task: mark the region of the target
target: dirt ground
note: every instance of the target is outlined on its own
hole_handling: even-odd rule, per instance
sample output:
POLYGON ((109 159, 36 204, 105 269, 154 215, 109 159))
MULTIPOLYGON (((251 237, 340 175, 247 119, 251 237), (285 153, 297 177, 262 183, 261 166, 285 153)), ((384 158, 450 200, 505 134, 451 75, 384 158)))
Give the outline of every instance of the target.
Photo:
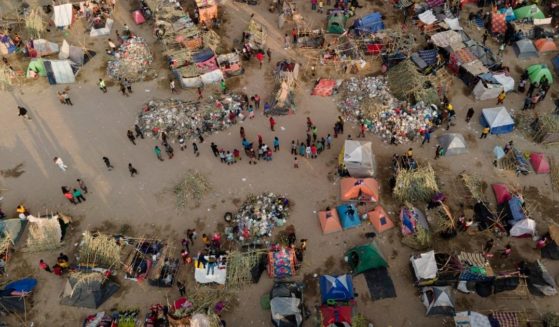
MULTIPOLYGON (((18 177, 0 179, 3 192, 2 208, 9 214, 14 214, 16 205, 23 201, 34 215, 60 211, 78 218, 61 251, 73 253, 81 232, 92 228, 115 233, 125 226, 131 235, 150 235, 179 243, 188 228, 196 227, 199 234, 212 232, 222 225, 224 212, 233 210, 247 195, 268 191, 285 194, 296 203, 288 221, 295 225, 298 237, 310 240, 304 262, 296 278, 307 283, 307 305, 314 311, 318 295, 315 274, 335 274, 349 271, 343 260, 343 254, 349 247, 367 242, 363 234, 374 229, 368 224, 353 230, 324 236, 319 226, 316 211, 338 203, 339 184, 326 176, 334 169, 344 138, 335 138, 333 147, 315 159, 301 159, 300 168, 294 170, 288 148, 291 141, 305 138, 305 117, 310 116, 318 127, 320 136, 330 133, 337 115, 336 98, 310 97, 311 83, 300 83, 297 89, 297 112, 293 115, 277 117, 277 132, 270 132, 266 118, 259 114, 255 120, 242 122, 248 137, 254 140, 259 133, 268 144, 278 135, 282 147, 272 161, 248 166, 246 158, 232 166, 224 166, 210 153, 210 141, 229 149, 240 148, 239 125, 206 138, 199 157, 194 156, 190 147, 183 153, 176 148, 176 158, 159 163, 152 151, 156 141, 151 139, 140 140, 135 147, 126 139, 126 130, 133 126, 137 114, 145 102, 153 97, 171 97, 167 85, 168 72, 163 69, 155 80, 134 84, 134 93, 129 97, 122 97, 115 86, 103 95, 94 84, 103 75, 105 39, 92 40, 86 37, 86 44, 99 52, 81 72, 77 82, 69 87, 74 107, 60 105, 55 93, 63 87, 51 87, 42 79, 0 95, 2 102, 0 113, 0 170, 9 169, 21 164, 24 172, 18 177), (208 176, 215 190, 203 200, 199 207, 179 211, 169 190, 188 169, 195 169, 208 176), (86 203, 75 206, 69 204, 60 193, 60 185, 74 185, 76 178, 82 178, 89 186, 86 203), (31 122, 17 118, 17 105, 23 105, 30 110, 31 122), (54 156, 60 156, 70 168, 65 172, 60 171, 51 161, 54 156), (129 161, 138 169, 139 175, 131 179, 126 168, 129 161), (108 173, 101 159, 108 156, 116 169, 108 173)), ((411 146, 420 163, 430 162, 436 170, 441 189, 449 195, 452 209, 457 210, 459 205, 472 206, 463 196, 463 187, 457 183, 457 175, 464 171, 481 176, 486 183, 503 182, 523 189, 527 202, 533 206, 539 232, 545 232, 548 221, 557 220, 558 195, 551 190, 549 176, 533 174, 517 177, 512 173, 495 169, 492 164, 494 147, 511 140, 523 151, 541 150, 549 154, 559 154, 557 148, 544 148, 531 142, 520 132, 478 140, 481 129, 478 120, 481 108, 495 106, 494 100, 475 102, 461 81, 454 77, 450 98, 457 112, 457 124, 450 131, 463 133, 470 147, 467 155, 433 160, 436 137, 445 131, 437 130, 430 144, 420 148, 419 143, 391 146, 368 134, 366 139, 371 140, 378 164, 377 176, 382 183, 381 202, 396 220, 400 203, 392 199, 387 184, 392 153, 402 153, 411 146), (465 111, 471 106, 475 108, 476 114, 470 125, 464 123, 465 111)), ((401 244, 399 230, 393 229, 376 238, 390 265, 389 270, 397 292, 397 298, 372 302, 362 275, 354 279, 358 296, 356 311, 363 314, 377 326, 441 326, 443 319, 425 317, 425 310, 413 285, 408 258, 414 252, 401 244)), ((58 251, 47 253, 17 253, 9 265, 7 277, 11 279, 32 275, 40 279, 32 306, 26 314, 26 325, 12 319, 14 326, 78 326, 86 315, 96 311, 58 305, 65 280, 38 270, 38 259, 55 262, 58 251)), ((275 60, 287 57, 304 62, 303 52, 283 49, 282 31, 277 29, 277 14, 268 12, 268 2, 250 6, 230 1, 223 6, 226 22, 221 31, 230 43, 239 38, 252 13, 269 28, 268 42, 275 60)), ((239 306, 224 315, 228 326, 270 326, 270 312, 259 308, 259 298, 269 291, 274 281, 264 275, 258 283, 238 292, 239 306)), ((523 310, 539 313, 559 308, 559 298, 482 297, 457 294, 456 309, 487 312, 492 309, 523 310)), ((176 289, 161 289, 122 280, 120 291, 97 310, 138 307, 145 313, 150 304, 171 302, 179 295, 176 289)), ((266 99, 272 91, 271 64, 265 64, 261 70, 253 63, 248 64, 245 75, 230 82, 232 87, 266 99)), ((456 240, 436 242, 435 250, 479 250, 489 234, 461 235, 456 240)), ((116 29, 121 29, 125 21, 134 31, 152 41, 150 26, 135 26, 130 18, 128 4, 118 4, 116 29)), ((522 69, 536 62, 550 63, 551 54, 529 61, 518 61, 510 47, 505 54, 505 60, 517 82, 522 69)), ((539 259, 532 241, 527 239, 511 239, 516 258, 539 259)), ((366 2, 366 8, 358 9, 358 16, 379 9, 387 18, 387 28, 398 18, 384 2, 366 2)), ((66 37, 71 43, 83 40, 78 23, 69 31, 53 31, 46 37, 56 40, 66 37)), ((325 22, 325 17, 310 11, 310 2, 297 4, 305 19, 317 26, 325 22)), ((515 113, 521 108, 523 97, 513 92, 506 97, 505 106, 515 113)), ((550 111, 558 90, 556 86, 536 111, 550 111)), ((559 274, 559 262, 543 261, 553 276, 559 274)), ((181 269, 182 278, 192 280, 192 267, 181 269)), ((178 98, 192 98, 195 92, 181 90, 178 98)), ((348 124, 346 134, 357 135, 357 128, 348 124)), ((509 238, 496 241, 496 248, 503 249, 509 238)), ((467 29, 473 38, 480 39, 480 31, 467 29)), ((156 47, 155 54, 156 66, 163 60, 156 47)), ((489 188, 485 194, 494 207, 494 198, 489 188)), ((214 87, 203 90, 206 97, 218 90, 214 87)), ((312 317, 304 325, 317 325, 312 317)), ((497 44, 490 40, 490 46, 496 51, 497 44)), ((471 8, 467 8, 462 14, 463 20, 471 8)), ((195 287, 192 281, 186 289, 195 287)), ((291 29, 288 22, 283 29, 291 29)))

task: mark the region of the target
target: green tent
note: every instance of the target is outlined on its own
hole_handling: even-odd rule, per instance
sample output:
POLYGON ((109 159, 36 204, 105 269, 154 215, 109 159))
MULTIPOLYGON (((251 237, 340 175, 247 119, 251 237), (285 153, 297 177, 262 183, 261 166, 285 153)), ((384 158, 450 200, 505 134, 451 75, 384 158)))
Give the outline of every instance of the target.
POLYGON ((550 84, 554 81, 553 80, 552 74, 549 68, 544 64, 536 64, 529 67, 528 67, 527 71, 529 75, 530 82, 533 83, 537 82, 540 83, 541 79, 545 76, 550 84))
POLYGON ((525 18, 538 19, 543 19, 546 17, 545 16, 538 6, 534 4, 526 6, 514 10, 514 12, 516 19, 520 20, 525 18))
POLYGON ((47 72, 45 68, 43 59, 33 59, 35 60, 31 60, 28 66, 26 73, 26 77, 30 79, 30 72, 33 71, 38 72, 39 76, 43 77, 47 76, 47 72))
POLYGON ((366 271, 372 269, 384 267, 389 266, 379 250, 374 243, 371 243, 355 247, 346 252, 345 256, 346 260, 351 267, 354 274, 358 274, 366 271))
POLYGON ((345 30, 345 24, 347 20, 347 17, 341 13, 337 13, 329 16, 328 21, 327 31, 328 33, 339 34, 343 34, 345 30))

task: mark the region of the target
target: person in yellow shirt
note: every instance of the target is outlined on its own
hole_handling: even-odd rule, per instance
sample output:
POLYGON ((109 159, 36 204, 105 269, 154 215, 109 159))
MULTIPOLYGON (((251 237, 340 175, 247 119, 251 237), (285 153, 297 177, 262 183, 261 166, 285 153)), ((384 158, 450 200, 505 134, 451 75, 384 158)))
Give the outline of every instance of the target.
POLYGON ((411 159, 413 156, 413 149, 411 148, 409 148, 406 153, 406 156, 409 158, 407 159, 411 159))
POLYGON ((484 129, 483 127, 482 133, 480 137, 480 139, 488 138, 487 137, 488 133, 489 135, 490 129, 489 127, 485 127, 484 129))

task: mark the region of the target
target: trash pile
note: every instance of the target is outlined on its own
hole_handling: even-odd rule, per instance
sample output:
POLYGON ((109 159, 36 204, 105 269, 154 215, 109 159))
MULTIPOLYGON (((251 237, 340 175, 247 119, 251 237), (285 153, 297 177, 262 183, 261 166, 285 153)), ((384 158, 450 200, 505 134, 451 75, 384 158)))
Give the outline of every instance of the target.
POLYGON ((237 94, 230 94, 217 99, 211 97, 202 102, 196 102, 177 99, 172 98, 168 99, 153 99, 147 103, 138 117, 137 123, 147 136, 157 137, 162 130, 166 132, 170 140, 175 140, 180 136, 187 138, 194 138, 200 135, 209 134, 222 130, 236 123, 237 117, 236 113, 241 111, 241 96, 237 94))
POLYGON ((116 60, 108 61, 107 74, 116 80, 124 79, 125 78, 132 82, 143 80, 153 72, 149 69, 153 61, 153 56, 146 41, 140 37, 132 37, 122 43, 115 54, 116 60))
POLYGON ((422 101, 413 106, 409 106, 407 102, 396 99, 389 90, 386 79, 381 76, 376 77, 352 78, 345 80, 341 86, 342 101, 338 103, 339 110, 347 117, 352 120, 364 123, 369 130, 388 142, 394 137, 396 143, 404 143, 412 140, 420 133, 424 131, 431 120, 438 116, 435 106, 427 106, 422 101))
POLYGON ((177 183, 174 188, 176 199, 177 208, 185 208, 190 203, 195 207, 199 206, 203 197, 213 189, 207 177, 199 172, 189 169, 184 178, 177 183))
POLYGON ((284 225, 288 217, 289 201, 286 197, 279 196, 272 193, 264 193, 257 196, 251 194, 242 205, 239 211, 232 219, 233 228, 228 228, 226 231, 227 238, 231 240, 236 239, 240 241, 246 241, 250 240, 254 241, 259 239, 272 236, 272 231, 275 226, 280 227, 284 225))

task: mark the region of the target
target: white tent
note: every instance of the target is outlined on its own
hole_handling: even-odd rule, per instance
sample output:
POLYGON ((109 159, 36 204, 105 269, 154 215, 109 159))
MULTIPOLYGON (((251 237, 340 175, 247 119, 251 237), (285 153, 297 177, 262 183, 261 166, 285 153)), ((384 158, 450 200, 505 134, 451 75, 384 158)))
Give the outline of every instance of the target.
POLYGON ((503 86, 498 84, 492 84, 479 80, 473 90, 473 95, 476 100, 480 101, 497 98, 501 91, 504 90, 503 86))
POLYGON ((90 33, 90 37, 94 37, 103 36, 109 35, 112 27, 113 25, 113 20, 111 19, 107 19, 104 27, 98 29, 92 28, 91 29, 90 33))
POLYGON ((477 312, 469 311, 463 311, 461 312, 457 312, 454 318, 455 326, 458 327, 492 327, 488 317, 484 315, 477 312))
POLYGON ((416 276, 418 280, 427 280, 436 278, 438 270, 435 258, 435 253, 433 250, 428 252, 419 254, 419 255, 409 257, 416 276))
POLYGON ((375 162, 372 149, 372 143, 367 141, 346 140, 344 144, 343 155, 343 162, 351 177, 370 177, 374 175, 375 166, 375 162))
POLYGON ((513 78, 511 76, 504 74, 506 73, 502 73, 500 74, 493 74, 493 78, 499 82, 503 87, 505 92, 513 91, 515 86, 515 82, 513 78))
POLYGON ((57 5, 53 7, 54 11, 54 22, 56 27, 66 27, 71 25, 72 21, 73 11, 72 4, 70 3, 65 3, 67 4, 57 5))
POLYGON ((45 56, 59 52, 59 47, 56 43, 48 41, 44 39, 35 39, 37 40, 33 40, 33 49, 35 49, 39 57, 45 56))
POLYGON ((462 134, 456 133, 448 133, 442 135, 438 137, 438 141, 444 150, 445 155, 448 156, 463 154, 468 152, 465 140, 462 134))
POLYGON ((514 237, 520 237, 526 235, 534 235, 536 230, 536 222, 530 218, 526 218, 517 222, 510 230, 510 235, 514 237))

